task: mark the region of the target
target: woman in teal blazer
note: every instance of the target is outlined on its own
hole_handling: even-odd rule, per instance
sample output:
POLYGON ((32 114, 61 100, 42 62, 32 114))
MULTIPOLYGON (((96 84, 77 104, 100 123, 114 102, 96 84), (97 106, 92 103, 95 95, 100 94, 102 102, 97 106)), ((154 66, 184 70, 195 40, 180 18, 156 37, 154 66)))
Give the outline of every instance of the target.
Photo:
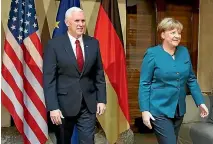
POLYGON ((181 32, 183 28, 182 24, 178 21, 172 18, 164 18, 159 24, 157 29, 162 39, 162 44, 152 47, 147 49, 142 64, 140 77, 139 90, 139 103, 140 109, 142 113, 143 123, 151 129, 153 127, 158 140, 158 144, 176 144, 178 132, 183 119, 183 117, 186 111, 186 105, 185 101, 186 93, 186 85, 187 85, 197 106, 200 108, 201 113, 201 117, 206 117, 208 114, 208 110, 204 103, 203 97, 200 89, 195 75, 193 71, 189 53, 186 47, 182 46, 178 46, 180 42, 181 38, 181 32))

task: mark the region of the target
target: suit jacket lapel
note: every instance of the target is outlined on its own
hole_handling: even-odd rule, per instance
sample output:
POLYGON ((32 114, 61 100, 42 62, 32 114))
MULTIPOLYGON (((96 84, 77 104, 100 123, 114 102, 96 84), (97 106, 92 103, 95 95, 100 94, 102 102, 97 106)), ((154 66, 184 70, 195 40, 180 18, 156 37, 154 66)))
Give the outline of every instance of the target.
POLYGON ((85 36, 87 35, 83 35, 84 51, 85 53, 85 59, 83 68, 82 73, 83 74, 84 70, 85 72, 86 67, 89 62, 89 39, 85 36))
POLYGON ((78 67, 76 58, 74 53, 73 50, 70 40, 67 34, 65 36, 64 47, 66 51, 70 57, 70 59, 73 64, 79 73, 80 73, 78 67))

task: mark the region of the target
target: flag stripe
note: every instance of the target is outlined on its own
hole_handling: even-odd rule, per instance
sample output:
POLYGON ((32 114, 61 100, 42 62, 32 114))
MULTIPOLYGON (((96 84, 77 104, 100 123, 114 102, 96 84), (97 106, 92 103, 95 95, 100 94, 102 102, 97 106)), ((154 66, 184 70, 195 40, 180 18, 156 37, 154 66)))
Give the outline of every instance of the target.
POLYGON ((8 97, 3 91, 4 90, 1 90, 2 104, 5 105, 8 110, 12 116, 19 132, 22 134, 25 144, 30 144, 30 141, 29 141, 24 133, 23 128, 23 123, 22 121, 15 111, 14 105, 13 105, 11 101, 8 97))
POLYGON ((114 144, 119 136, 119 134, 129 129, 130 128, 129 124, 124 115, 118 102, 118 97, 112 85, 109 81, 107 76, 106 76, 107 94, 107 109, 103 115, 99 117, 97 117, 106 135, 109 144, 114 144), (109 122, 109 118, 110 116, 110 120, 109 122))
POLYGON ((24 56, 22 49, 21 50, 20 46, 12 35, 12 34, 9 29, 7 31, 6 38, 4 46, 4 51, 7 51, 7 53, 11 52, 12 53, 16 53, 12 55, 16 56, 14 55, 16 55, 22 64, 23 60, 23 54, 24 56))
MULTIPOLYGON (((33 118, 32 114, 30 113, 29 112, 25 107, 24 110, 24 116, 26 120, 28 126, 26 127, 31 127, 27 129, 27 134, 32 131, 36 136, 39 140, 40 142, 41 144, 42 142, 47 140, 47 138, 44 133, 43 133, 41 129, 33 118), (26 119, 27 118, 29 119, 26 119)), ((26 124, 23 125, 26 126, 26 124)), ((31 133, 30 135, 32 135, 31 133)))
MULTIPOLYGON (((42 43, 41 45, 40 39, 37 31, 36 33, 35 33, 33 33, 33 34, 29 36, 31 41, 32 41, 32 42, 34 46, 37 50, 41 58, 41 60, 43 56, 42 50, 43 52, 42 47, 42 43)), ((41 62, 42 65, 42 60, 40 62, 41 62)))
POLYGON ((23 61, 23 57, 19 57, 18 59, 18 57, 15 53, 15 49, 14 51, 13 49, 9 43, 8 42, 6 38, 5 43, 5 47, 4 52, 5 52, 4 54, 6 55, 3 55, 3 61, 5 64, 6 65, 10 67, 11 67, 11 64, 14 64, 14 66, 18 72, 21 77, 25 76, 24 75, 23 68, 23 63, 22 65, 23 61), (7 64, 9 59, 12 61, 13 62, 11 62, 8 64, 7 64), (10 58, 8 58, 9 56, 10 58), (8 54, 8 57, 7 56, 8 54))
POLYGON ((29 53, 27 53, 34 62, 36 67, 38 67, 41 72, 42 70, 42 61, 43 61, 41 56, 40 55, 40 54, 35 47, 33 41, 31 41, 30 37, 27 37, 24 41, 23 45, 25 46, 24 49, 25 47, 24 52, 26 48, 26 51, 29 53))
MULTIPOLYGON (((22 79, 19 78, 19 75, 14 65, 11 60, 6 53, 4 55, 2 67, 2 76, 4 76, 8 81, 9 82, 13 83, 14 87, 15 85, 19 85, 19 87, 23 87, 23 83, 22 79), (19 83, 15 83, 18 81, 19 81, 19 83), (16 77, 13 77, 14 76, 16 77)), ((21 100, 19 101, 22 106, 24 104, 21 96, 19 95, 15 96, 17 97, 17 99, 21 100)))
MULTIPOLYGON (((5 44, 6 45, 7 45, 5 49, 5 53, 8 54, 8 55, 12 61, 12 62, 18 71, 24 82, 25 83, 24 88, 28 88, 26 89, 25 89, 28 94, 35 105, 40 112, 43 118, 46 119, 46 108, 44 104, 45 104, 44 99, 42 97, 43 95, 44 94, 39 92, 43 92, 43 91, 40 85, 37 84, 37 86, 34 84, 36 84, 36 80, 34 80, 33 75, 29 76, 28 77, 29 80, 28 81, 24 74, 23 71, 22 65, 14 53, 14 52, 6 41, 5 44), (39 94, 38 96, 35 91, 32 87, 30 83, 31 82, 32 84, 39 94), (40 86, 40 90, 39 88, 40 86)), ((28 67, 26 66, 25 65, 26 70, 24 71, 28 74, 26 76, 29 75, 30 71, 28 67)), ((7 62, 8 61, 9 63, 8 59, 4 60, 7 62)), ((11 63, 9 64, 5 64, 8 65, 12 65, 11 63)), ((6 54, 5 57, 6 59, 6 54)), ((14 77, 16 76, 15 74, 14 77)))
POLYGON ((19 115, 17 114, 14 106, 11 101, 6 95, 3 90, 2 88, 1 92, 2 104, 6 106, 8 110, 13 117, 15 124, 16 122, 17 128, 21 134, 22 132, 23 134, 23 128, 22 130, 23 124, 22 120, 21 120, 19 115))
MULTIPOLYGON (((1 74, 5 77, 7 77, 7 79, 10 83, 10 86, 15 89, 13 90, 18 93, 20 94, 16 94, 17 99, 19 99, 19 101, 23 106, 23 100, 22 102, 23 96, 22 92, 20 90, 23 86, 22 79, 19 75, 15 68, 15 67, 9 57, 5 54, 4 56, 4 60, 2 66, 2 71, 11 71, 8 73, 4 72, 1 74), (20 81, 20 83, 16 83, 16 81, 20 81), (7 76, 3 75, 6 74, 7 74, 7 76), (9 69, 11 70, 8 70, 9 69)), ((30 99, 26 99, 27 96, 24 91, 25 96, 24 99, 27 103, 29 105, 28 110, 32 110, 31 111, 30 113, 34 113, 35 114, 34 118, 40 127, 44 127, 47 126, 46 123, 45 119, 42 116, 41 118, 40 112, 36 109, 34 104, 33 103, 30 99)), ((47 133, 47 131, 44 131, 44 133, 47 133)))
POLYGON ((15 111, 17 114, 21 119, 23 122, 23 108, 20 103, 16 96, 15 96, 14 92, 7 82, 6 82, 5 78, 7 79, 9 77, 7 74, 7 77, 4 77, 4 74, 2 77, 2 85, 3 83, 2 88, 3 92, 6 94, 11 101, 14 106, 15 110, 15 111))
MULTIPOLYGON (((21 62, 19 60, 17 56, 14 52, 14 51, 7 41, 5 43, 6 47, 5 45, 5 51, 11 59, 13 61, 14 65, 19 72, 19 73, 23 79, 25 76, 23 70, 23 66, 21 62)), ((43 104, 45 104, 44 99, 42 99, 43 97, 43 90, 41 86, 38 82, 37 79, 36 80, 34 76, 36 75, 31 74, 30 73, 30 71, 28 67, 26 66, 25 62, 23 62, 25 66, 26 70, 24 71, 28 73, 28 76, 30 74, 28 81, 31 82, 32 85, 40 97, 39 97, 42 101, 43 104)))
MULTIPOLYGON (((5 43, 5 51, 7 51, 7 53, 12 53, 12 55, 18 57, 19 60, 23 63, 24 59, 23 61, 23 51, 27 50, 26 49, 24 46, 20 47, 16 41, 12 36, 10 31, 8 31, 5 43)), ((36 65, 34 61, 31 57, 28 51, 26 51, 25 56, 24 58, 28 65, 32 72, 34 72, 34 75, 42 87, 42 75, 43 75, 41 71, 41 69, 39 69, 36 65)), ((13 58, 12 56, 11 58, 13 58)), ((21 76, 23 76, 22 74, 21 76)))
POLYGON ((99 16, 96 25, 95 37, 99 40, 102 58, 105 72, 109 78, 109 80, 111 83, 117 94, 119 104, 127 120, 129 121, 128 97, 127 86, 126 64, 125 56, 123 47, 121 42, 110 20, 101 5, 99 11, 100 18, 99 16), (105 24, 105 28, 103 28, 103 23, 105 24), (102 32, 103 33, 105 34, 103 36, 102 32), (108 39, 108 43, 106 42, 108 39))
MULTIPOLYGON (((22 102, 23 96, 23 92, 21 92, 20 88, 23 87, 23 86, 18 83, 14 82, 16 81, 20 81, 22 80, 21 77, 19 77, 18 73, 15 73, 14 74, 15 70, 9 70, 11 71, 7 73, 3 72, 2 75, 2 76, 7 78, 8 82, 10 82, 9 84, 15 93, 16 96, 18 101, 23 105, 23 100, 22 102), (13 73, 12 76, 10 73, 13 73), (6 76, 3 74, 7 74, 6 76), (13 79, 15 78, 16 80, 13 79)), ((33 119, 38 123, 39 127, 47 127, 46 122, 42 116, 41 118, 40 112, 36 109, 34 104, 32 102, 28 97, 26 93, 24 91, 25 96, 24 97, 24 101, 25 105, 29 105, 26 107, 30 113, 33 113, 34 115, 33 119)), ((8 68, 5 67, 4 62, 2 65, 2 70, 4 71, 8 71, 8 68)), ((7 57, 7 62, 8 62, 6 66, 10 65, 14 66, 12 65, 14 64, 10 63, 10 59, 8 58, 7 57)), ((45 130, 47 130, 42 132, 45 134, 45 133, 48 134, 47 129, 43 129, 45 130)), ((48 137, 47 135, 45 136, 48 137)), ((5 56, 6 58, 6 55, 5 56)))
MULTIPOLYGON (((36 31, 36 33, 41 44, 41 40, 40 36, 41 36, 39 32, 40 31, 36 31)), ((43 52, 43 48, 41 47, 40 51, 41 49, 41 52, 43 52)), ((43 57, 43 53, 41 56, 43 57)), ((42 44, 41 45, 42 47, 42 44)))
POLYGON ((24 88, 27 94, 31 100, 32 100, 36 107, 38 109, 45 120, 46 120, 46 112, 45 108, 46 109, 44 104, 42 102, 40 98, 39 100, 39 98, 32 86, 30 84, 25 77, 23 79, 26 84, 25 83, 24 88), (44 110, 42 111, 39 110, 44 110))
MULTIPOLYGON (((3 77, 8 80, 8 83, 10 87, 8 88, 11 88, 15 94, 16 96, 16 98, 20 104, 21 105, 25 104, 24 103, 23 100, 23 96, 21 91, 18 87, 16 82, 15 82, 14 78, 4 64, 2 64, 3 73, 2 74, 3 77)), ((13 72, 14 74, 14 71, 13 72)))
POLYGON ((5 80, 3 76, 2 79, 2 95, 3 93, 2 97, 2 101, 4 105, 5 103, 5 106, 13 117, 15 123, 17 127, 17 128, 22 135, 25 141, 25 142, 30 144, 29 140, 28 139, 26 136, 23 128, 24 126, 23 119, 25 118, 21 115, 23 115, 23 109, 19 102, 17 100, 15 94, 14 96, 14 92, 5 80))
POLYGON ((33 73, 36 78, 42 87, 43 84, 42 83, 42 72, 36 64, 34 60, 33 60, 31 56, 24 45, 22 44, 20 45, 23 51, 25 51, 24 58, 25 61, 28 66, 33 73))
MULTIPOLYGON (((31 114, 27 109, 27 108, 23 103, 22 105, 23 101, 23 95, 21 91, 18 87, 14 80, 12 75, 10 75, 10 72, 6 72, 7 76, 6 77, 9 83, 8 82, 8 87, 6 91, 9 91, 10 88, 10 95, 14 95, 15 96, 11 99, 15 99, 19 101, 20 104, 21 102, 20 106, 21 108, 21 104, 23 108, 22 111, 24 111, 24 117, 28 123, 33 129, 34 132, 36 132, 37 136, 41 141, 41 142, 46 139, 46 135, 44 139, 44 135, 41 131, 39 127, 35 121, 35 120, 31 114), (19 99, 16 99, 17 98, 19 99)), ((4 73, 6 71, 6 67, 3 65, 2 64, 4 72, 2 73, 2 74, 4 78, 4 73)), ((14 102, 14 106, 16 104, 17 106, 17 102, 14 102)), ((32 105, 27 105, 30 107, 32 107, 32 105)), ((6 85, 5 82, 4 85, 6 85)), ((18 111, 19 109, 21 110, 19 107, 18 111)), ((21 113, 23 112, 19 112, 21 113)), ((16 109, 17 111, 17 108, 16 109)))
POLYGON ((34 133, 28 124, 25 120, 23 120, 24 122, 24 132, 28 140, 29 141, 24 143, 35 144, 33 143, 37 144, 41 144, 40 143, 42 144, 43 143, 39 141, 37 137, 36 137, 34 133))
POLYGON ((37 95, 38 95, 38 98, 40 98, 39 103, 42 103, 39 105, 44 105, 44 107, 41 108, 47 109, 45 107, 45 103, 45 102, 43 98, 44 98, 43 92, 43 88, 41 86, 38 82, 36 78, 34 76, 32 72, 27 65, 26 67, 25 65, 25 70, 24 72, 25 76, 32 87, 37 95))
POLYGON ((107 15, 107 16, 109 19, 109 20, 112 24, 119 38, 121 43, 122 43, 122 46, 124 46, 123 42, 122 27, 121 29, 120 16, 119 11, 118 4, 117 0, 102 0, 101 3, 101 5, 100 5, 103 9, 107 15))
POLYGON ((42 116, 41 116, 39 111, 36 108, 34 104, 31 100, 32 99, 26 98, 29 97, 24 90, 24 102, 26 106, 27 104, 27 108, 30 113, 35 114, 33 115, 32 115, 34 119, 39 126, 41 128, 42 128, 46 127, 46 129, 41 129, 43 133, 47 135, 44 136, 48 137, 47 132, 48 134, 47 127, 46 122, 42 116))

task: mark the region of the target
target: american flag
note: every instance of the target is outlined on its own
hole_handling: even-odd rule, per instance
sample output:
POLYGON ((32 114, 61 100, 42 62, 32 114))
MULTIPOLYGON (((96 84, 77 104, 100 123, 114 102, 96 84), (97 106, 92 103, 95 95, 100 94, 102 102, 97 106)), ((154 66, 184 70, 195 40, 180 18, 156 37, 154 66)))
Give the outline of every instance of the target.
POLYGON ((42 55, 43 52, 38 29, 38 25, 36 15, 34 0, 12 0, 11 5, 6 33, 6 37, 4 47, 2 67, 2 89, 1 87, 2 101, 3 105, 8 109, 14 120, 16 126, 19 131, 23 136, 24 144, 43 144, 47 141, 48 137, 47 121, 46 116, 46 109, 43 92, 42 83, 42 66, 43 62, 42 55))

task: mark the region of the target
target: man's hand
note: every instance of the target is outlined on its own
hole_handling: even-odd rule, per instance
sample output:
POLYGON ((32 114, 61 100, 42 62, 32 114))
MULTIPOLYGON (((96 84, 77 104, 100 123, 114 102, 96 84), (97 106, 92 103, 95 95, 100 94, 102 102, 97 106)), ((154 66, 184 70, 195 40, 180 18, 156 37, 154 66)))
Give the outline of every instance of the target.
POLYGON ((97 106, 97 113, 98 115, 102 115, 106 109, 106 105, 103 103, 98 103, 97 106))
POLYGON ((202 105, 199 105, 200 112, 200 116, 203 118, 207 117, 209 113, 208 109, 205 104, 200 104, 202 105))
POLYGON ((58 125, 62 124, 62 122, 61 118, 64 118, 60 110, 58 109, 56 110, 54 110, 50 111, 50 116, 52 123, 58 125))

